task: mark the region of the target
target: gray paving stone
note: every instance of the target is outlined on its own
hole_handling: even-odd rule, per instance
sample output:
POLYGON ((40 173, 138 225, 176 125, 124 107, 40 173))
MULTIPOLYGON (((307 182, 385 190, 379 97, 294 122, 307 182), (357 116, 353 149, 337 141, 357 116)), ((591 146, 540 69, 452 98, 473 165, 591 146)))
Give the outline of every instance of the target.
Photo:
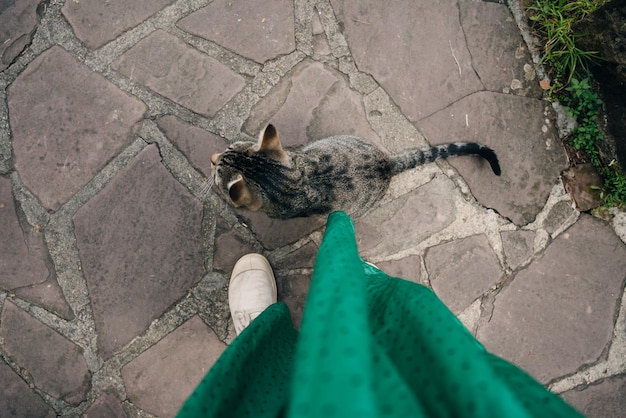
POLYGON ((486 162, 471 157, 448 160, 461 174, 467 182, 473 194, 483 205, 494 209, 518 225, 531 223, 542 208, 561 171, 565 166, 564 152, 550 125, 546 120, 546 104, 542 101, 517 96, 487 92, 479 92, 463 99, 419 123, 419 127, 432 145, 456 141, 477 141, 492 147, 498 155, 503 174, 499 177, 494 176, 486 162), (486 111, 486 109, 496 109, 501 111, 486 111))
POLYGON ((60 47, 54 46, 33 61, 8 89, 9 112, 15 158, 15 165, 24 183, 40 200, 46 208, 56 210, 85 185, 118 153, 128 144, 146 108, 143 103, 120 90, 101 76, 80 63, 60 47))
POLYGON ((334 135, 343 134, 359 136, 379 146, 383 143, 378 136, 371 128, 367 120, 362 96, 350 89, 348 81, 338 72, 319 63, 306 60, 295 67, 288 77, 284 78, 277 86, 253 107, 250 118, 245 123, 243 129, 254 138, 271 121, 278 129, 284 146, 299 146, 314 140, 334 135))
POLYGON ((513 271, 533 255, 535 233, 531 231, 506 231, 501 233, 504 251, 508 265, 513 271))
POLYGON ((299 330, 302 319, 303 313, 307 298, 311 280, 311 275, 296 274, 298 275, 289 275, 285 276, 277 275, 276 279, 277 285, 278 301, 284 302, 289 308, 294 326, 299 330))
POLYGON ((435 292, 454 314, 458 314, 467 308, 475 299, 479 297, 502 278, 503 272, 493 251, 489 245, 487 238, 483 235, 477 235, 439 245, 428 249, 425 258, 425 263, 431 284, 435 292))
POLYGON ((573 389, 562 394, 563 398, 583 414, 586 418, 616 418, 623 417, 626 410, 626 375, 621 375, 606 379, 599 383, 591 385, 581 389, 573 389))
POLYGON ((359 219, 354 221, 357 234, 357 240, 361 253, 366 256, 370 254, 378 256, 392 254, 398 251, 415 245, 433 234, 442 230, 453 222, 456 215, 453 197, 453 186, 450 181, 441 177, 437 178, 423 186, 387 204, 377 207, 359 219))
POLYGON ((216 334, 222 341, 229 342, 235 337, 228 301, 228 287, 230 274, 222 274, 215 272, 211 272, 205 275, 192 294, 194 301, 198 307, 198 314, 202 319, 216 334))
POLYGON ((40 3, 39 0, 13 0, 0 3, 0 71, 6 69, 31 41, 31 35, 37 24, 37 7, 40 3))
POLYGON ((183 186, 176 182, 160 162, 157 146, 149 145, 118 173, 100 193, 81 208, 74 217, 77 243, 90 295, 99 338, 98 343, 104 357, 108 358, 117 350, 147 328, 151 321, 158 317, 175 301, 184 295, 190 287, 201 279, 204 273, 204 256, 201 233, 202 205, 183 186))
POLYGON ((216 228, 214 251, 213 270, 230 273, 238 259, 244 255, 249 253, 256 252, 254 248, 247 242, 239 232, 228 225, 223 219, 218 217, 217 219, 216 228))
POLYGON ((112 393, 104 393, 86 410, 83 416, 85 418, 124 418, 128 417, 121 404, 120 400, 112 393))
POLYGON ((389 275, 419 283, 421 278, 421 258, 418 256, 409 256, 402 259, 377 263, 374 264, 380 269, 389 275))
POLYGON ((245 224, 249 226, 258 239, 267 250, 273 250, 295 242, 314 231, 325 226, 327 216, 317 216, 305 218, 296 218, 285 220, 281 220, 269 218, 265 213, 240 210, 236 211, 245 224))
POLYGON ((141 408, 157 416, 174 416, 187 398, 226 347, 217 337, 213 331, 203 323, 199 317, 195 316, 189 320, 159 342, 122 368, 122 376, 126 385, 129 400, 141 408))
POLYGON ((484 88, 472 65, 472 60, 459 19, 459 9, 456 1, 446 0, 437 3, 437 7, 429 7, 427 3, 417 4, 410 0, 395 1, 391 3, 372 0, 359 2, 332 0, 333 9, 344 26, 347 40, 359 70, 370 74, 380 83, 411 121, 417 121, 472 93, 484 88))
POLYGON ((311 22, 311 26, 313 37, 313 41, 314 53, 320 56, 330 55, 332 52, 327 38, 325 34, 323 24, 322 24, 318 13, 314 13, 311 22))
POLYGON ((49 275, 46 281, 28 286, 15 289, 12 292, 17 296, 46 309, 65 319, 70 320, 74 319, 74 313, 68 303, 54 275, 49 275))
POLYGON ((572 207, 572 205, 570 202, 562 201, 555 204, 544 221, 543 226, 549 234, 553 234, 561 227, 563 223, 571 217, 575 215, 575 211, 572 207))
POLYGON ((5 353, 22 367, 26 369, 32 378, 35 385, 54 397, 63 399, 72 404, 77 404, 85 398, 90 382, 90 374, 80 348, 57 332, 35 319, 7 299, 4 305, 0 322, 0 345, 5 353))
POLYGON ((506 5, 495 2, 480 1, 459 2, 460 12, 460 19, 472 60, 472 65, 488 91, 511 93, 536 98, 541 98, 543 93, 539 85, 532 60, 511 13, 506 5))
POLYGON ((261 63, 289 53, 295 50, 294 8, 292 0, 270 0, 262 2, 234 2, 227 0, 215 0, 210 4, 178 22, 179 27, 191 33, 212 41, 238 54, 261 63))
POLYGON ((43 238, 41 233, 31 228, 25 233, 21 228, 11 190, 11 180, 0 177, 0 228, 2 235, 0 242, 0 288, 8 290, 44 282, 49 274, 43 258, 43 238))
POLYGON ((3 233, 0 242, 0 288, 11 291, 17 295, 38 305, 52 311, 66 319, 73 319, 73 313, 66 301, 53 273, 48 270, 45 260, 48 256, 42 233, 39 226, 32 227, 25 222, 20 223, 11 191, 11 181, 0 177, 0 229, 3 233))
POLYGON ((158 119, 157 125, 163 130, 167 138, 185 155, 194 168, 201 172, 207 177, 211 175, 211 171, 210 156, 215 152, 223 152, 229 145, 222 139, 204 130, 185 123, 179 119, 173 116, 166 116, 158 119))
POLYGON ((203 54, 191 47, 181 40, 161 30, 157 30, 137 44, 113 63, 112 68, 134 81, 138 81, 158 93, 198 113, 211 117, 245 85, 244 79, 213 58, 203 54))
POLYGON ((174 0, 146 0, 138 1, 116 0, 109 0, 104 2, 96 1, 71 1, 65 2, 62 11, 77 36, 91 49, 97 48, 112 40, 134 26, 140 23, 169 4, 174 3, 174 0))
POLYGON ((319 247, 313 242, 311 242, 277 260, 274 264, 274 269, 300 269, 313 268, 319 247))
POLYGON ((606 223, 583 214, 579 221, 556 239, 545 251, 542 257, 532 262, 528 268, 522 271, 496 296, 491 321, 479 327, 477 336, 485 345, 488 350, 515 363, 543 382, 574 372, 581 365, 597 361, 612 337, 617 300, 621 296, 625 278, 626 264, 626 247, 612 231, 606 223))
POLYGON ((0 396, 0 411, 3 411, 3 417, 12 418, 33 417, 52 418, 56 417, 54 410, 47 405, 41 398, 31 391, 27 384, 10 368, 4 362, 0 360, 0 386, 2 389, 2 396, 0 396))

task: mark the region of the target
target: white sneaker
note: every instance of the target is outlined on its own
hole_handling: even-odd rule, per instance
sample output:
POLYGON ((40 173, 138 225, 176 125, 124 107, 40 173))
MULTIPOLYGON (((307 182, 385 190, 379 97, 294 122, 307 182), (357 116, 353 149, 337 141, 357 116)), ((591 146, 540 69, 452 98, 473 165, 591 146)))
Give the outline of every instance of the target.
POLYGON ((259 254, 252 253, 244 256, 238 260, 233 269, 230 281, 229 290, 229 304, 237 336, 246 327, 269 306, 277 301, 277 292, 275 278, 271 267, 267 259, 259 254))

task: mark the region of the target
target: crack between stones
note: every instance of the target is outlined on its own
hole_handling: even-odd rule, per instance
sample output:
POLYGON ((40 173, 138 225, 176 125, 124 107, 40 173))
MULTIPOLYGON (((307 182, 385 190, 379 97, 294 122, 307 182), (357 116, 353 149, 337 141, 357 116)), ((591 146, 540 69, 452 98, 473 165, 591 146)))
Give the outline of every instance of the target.
POLYGON ((8 68, 15 64, 25 52, 30 48, 33 42, 35 35, 41 24, 41 22, 47 10, 51 0, 42 0, 36 7, 35 13, 36 15, 36 23, 33 29, 26 35, 29 39, 28 41, 20 51, 6 66, 8 68))
MULTIPOLYGON (((463 18, 460 4, 457 0, 456 5, 458 12, 459 26, 463 35, 464 45, 467 50, 470 57, 471 68, 478 79, 483 89, 483 90, 487 90, 486 89, 485 85, 480 75, 476 69, 474 65, 474 58, 471 49, 468 44, 468 40, 463 23, 463 18)), ((458 66, 459 64, 455 57, 453 52, 453 56, 458 66)), ((452 46, 450 43, 450 48, 452 51, 452 46)))
POLYGON ((429 114, 418 119, 414 122, 417 124, 437 114, 438 113, 446 110, 460 102, 476 94, 485 93, 493 94, 512 97, 527 99, 532 100, 543 101, 542 99, 538 99, 530 97, 513 94, 509 93, 505 93, 501 91, 493 91, 485 88, 481 90, 477 90, 460 97, 452 102, 441 108, 435 110, 429 114))

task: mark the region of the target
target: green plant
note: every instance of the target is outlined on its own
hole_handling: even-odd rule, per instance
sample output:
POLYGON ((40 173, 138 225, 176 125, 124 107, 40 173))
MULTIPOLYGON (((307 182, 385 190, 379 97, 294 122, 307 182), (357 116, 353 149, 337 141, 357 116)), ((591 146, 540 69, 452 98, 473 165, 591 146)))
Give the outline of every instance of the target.
POLYGON ((599 172, 604 181, 604 185, 600 191, 600 195, 606 207, 621 206, 626 205, 626 176, 619 166, 613 161, 608 165, 600 168, 599 172))
POLYGON ((583 150, 591 156, 596 154, 596 142, 601 140, 605 137, 598 126, 597 119, 602 110, 602 102, 594 91, 588 77, 579 82, 576 78, 572 78, 569 86, 565 89, 569 94, 561 96, 561 102, 568 107, 571 116, 575 118, 577 122, 577 126, 573 129, 570 135, 570 142, 576 149, 583 150))
POLYGON ((599 117, 602 111, 602 102, 594 91, 589 78, 584 79, 580 81, 573 77, 570 84, 565 90, 567 94, 561 95, 561 102, 566 105, 572 117, 576 119, 577 125, 570 133, 568 141, 575 149, 582 150, 604 180, 604 185, 599 190, 599 194, 606 206, 626 205, 626 177, 618 164, 614 160, 606 164, 601 159, 598 143, 604 139, 604 135, 599 126, 599 117))
POLYGON ((590 63, 599 60, 596 52, 582 50, 576 44, 576 36, 573 30, 573 25, 602 5, 607 0, 580 0, 576 1, 560 0, 538 0, 528 8, 531 13, 529 19, 534 23, 534 27, 545 37, 545 45, 543 53, 542 63, 550 66, 554 73, 554 78, 558 83, 553 86, 557 89, 568 84, 576 74, 587 74, 590 63))
POLYGON ((590 79, 589 66, 601 59, 594 52, 584 51, 577 46, 577 38, 573 28, 581 20, 604 4, 607 0, 537 0, 528 8, 529 16, 534 28, 543 36, 545 43, 542 60, 551 72, 552 82, 548 90, 548 99, 558 101, 567 106, 572 117, 576 119, 577 125, 566 139, 568 143, 581 152, 596 169, 605 183, 598 191, 604 203, 607 207, 626 205, 626 176, 620 166, 614 160, 610 161, 602 158, 599 145, 605 139, 600 123, 600 117, 602 113, 602 102, 593 89, 590 79))

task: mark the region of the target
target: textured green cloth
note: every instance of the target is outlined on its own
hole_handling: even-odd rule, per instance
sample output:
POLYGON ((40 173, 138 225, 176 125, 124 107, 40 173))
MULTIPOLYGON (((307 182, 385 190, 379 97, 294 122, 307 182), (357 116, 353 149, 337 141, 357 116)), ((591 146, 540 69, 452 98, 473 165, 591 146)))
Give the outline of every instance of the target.
POLYGON ((444 305, 431 290, 415 283, 391 277, 362 261, 358 254, 353 225, 349 217, 342 211, 330 215, 322 244, 317 257, 300 333, 293 328, 289 311, 282 302, 270 306, 242 332, 225 351, 179 412, 179 417, 360 417, 572 417, 580 415, 562 400, 515 366, 487 352, 444 305))

